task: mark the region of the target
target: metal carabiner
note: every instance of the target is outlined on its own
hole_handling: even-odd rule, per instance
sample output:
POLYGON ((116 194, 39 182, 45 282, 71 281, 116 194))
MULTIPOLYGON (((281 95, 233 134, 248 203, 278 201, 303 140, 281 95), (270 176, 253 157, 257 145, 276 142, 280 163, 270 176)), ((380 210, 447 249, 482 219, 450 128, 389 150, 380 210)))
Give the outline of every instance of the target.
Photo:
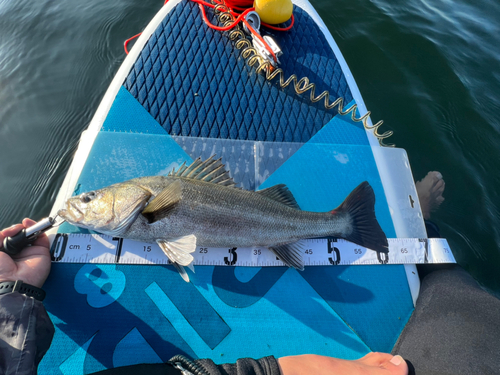
POLYGON ((262 36, 260 32, 261 21, 259 16, 257 12, 251 11, 245 15, 245 19, 250 27, 248 27, 246 23, 243 23, 244 30, 252 37, 252 44, 255 49, 260 56, 270 62, 272 66, 276 68, 279 63, 278 57, 282 55, 282 51, 271 36, 262 36), (276 62, 268 49, 268 48, 272 50, 276 57, 276 62), (262 40, 255 35, 255 33, 262 37, 262 40), (264 44, 265 42, 267 46, 264 44))

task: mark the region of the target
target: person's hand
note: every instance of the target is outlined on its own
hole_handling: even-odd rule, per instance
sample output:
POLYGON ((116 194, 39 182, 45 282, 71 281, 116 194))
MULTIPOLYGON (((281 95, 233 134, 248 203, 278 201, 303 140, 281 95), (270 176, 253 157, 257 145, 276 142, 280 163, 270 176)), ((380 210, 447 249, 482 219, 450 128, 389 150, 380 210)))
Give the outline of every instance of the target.
POLYGON ((339 375, 408 375, 408 367, 405 361, 399 356, 394 356, 390 354, 372 352, 357 360, 346 360, 317 355, 305 355, 282 357, 278 359, 278 362, 282 375, 305 375, 309 374, 322 375, 332 374, 339 375))
MULTIPOLYGON (((25 248, 17 255, 11 256, 1 250, 0 253, 0 282, 7 281, 23 280, 24 282, 41 288, 49 274, 51 264, 50 251, 49 249, 50 245, 48 237, 42 233, 33 244, 25 248)), ((25 218, 22 223, 0 231, 0 249, 3 249, 3 241, 5 237, 13 236, 23 229, 35 224, 35 221, 25 218)))

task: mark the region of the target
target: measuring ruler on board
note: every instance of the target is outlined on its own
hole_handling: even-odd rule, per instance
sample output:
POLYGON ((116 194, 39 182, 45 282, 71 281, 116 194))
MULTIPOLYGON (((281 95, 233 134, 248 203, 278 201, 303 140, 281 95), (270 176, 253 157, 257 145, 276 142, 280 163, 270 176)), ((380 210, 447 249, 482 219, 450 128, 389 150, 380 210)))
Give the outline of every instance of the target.
MULTIPOLYGON (((305 266, 353 265, 398 264, 451 263, 456 263, 447 241, 440 238, 423 239, 409 238, 389 238, 389 254, 379 253, 342 239, 306 239, 301 241, 305 266)), ((54 262, 69 263, 103 263, 126 264, 159 264, 166 265, 171 263, 157 244, 146 243, 98 234, 58 234, 53 237, 51 249, 51 257, 54 262)), ((197 246, 194 254, 194 265, 243 266, 281 266, 285 265, 271 251, 264 247, 232 248, 214 248, 197 246)))

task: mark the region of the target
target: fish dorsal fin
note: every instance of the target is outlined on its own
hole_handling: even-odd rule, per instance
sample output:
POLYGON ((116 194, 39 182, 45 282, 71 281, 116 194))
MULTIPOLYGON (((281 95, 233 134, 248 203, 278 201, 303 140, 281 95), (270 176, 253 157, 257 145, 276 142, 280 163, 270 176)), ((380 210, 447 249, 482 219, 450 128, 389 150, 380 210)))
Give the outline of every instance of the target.
POLYGON ((195 235, 188 235, 173 240, 157 239, 157 243, 162 250, 165 254, 172 262, 182 266, 189 266, 195 258, 191 255, 196 249, 196 245, 197 239, 195 235))
POLYGON ((233 179, 229 176, 229 172, 225 168, 224 164, 222 164, 221 159, 214 159, 215 154, 208 159, 202 162, 200 157, 188 166, 184 163, 177 169, 169 173, 169 176, 178 177, 215 183, 224 186, 234 187, 236 184, 233 179))
POLYGON ((293 195, 285 184, 279 184, 256 192, 259 194, 273 200, 288 206, 292 208, 300 210, 300 208, 295 199, 293 195))
POLYGON ((176 180, 170 184, 155 197, 145 208, 142 212, 142 215, 147 219, 150 224, 160 220, 167 216, 168 214, 176 205, 181 199, 182 191, 181 181, 176 180))
POLYGON ((269 247, 272 252, 276 254, 277 257, 289 267, 292 267, 299 270, 304 270, 304 265, 302 248, 303 246, 300 241, 295 243, 285 244, 280 244, 269 247))

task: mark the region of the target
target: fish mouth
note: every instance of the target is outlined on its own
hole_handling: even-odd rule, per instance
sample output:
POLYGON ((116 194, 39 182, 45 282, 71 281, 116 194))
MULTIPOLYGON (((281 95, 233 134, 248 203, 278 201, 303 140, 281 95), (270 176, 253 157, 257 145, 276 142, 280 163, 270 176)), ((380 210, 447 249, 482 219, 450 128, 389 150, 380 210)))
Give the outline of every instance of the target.
POLYGON ((72 203, 73 202, 68 201, 66 204, 66 209, 62 209, 58 211, 58 215, 65 219, 66 221, 74 223, 78 223, 82 221, 84 218, 84 213, 79 209, 77 205, 72 203))

